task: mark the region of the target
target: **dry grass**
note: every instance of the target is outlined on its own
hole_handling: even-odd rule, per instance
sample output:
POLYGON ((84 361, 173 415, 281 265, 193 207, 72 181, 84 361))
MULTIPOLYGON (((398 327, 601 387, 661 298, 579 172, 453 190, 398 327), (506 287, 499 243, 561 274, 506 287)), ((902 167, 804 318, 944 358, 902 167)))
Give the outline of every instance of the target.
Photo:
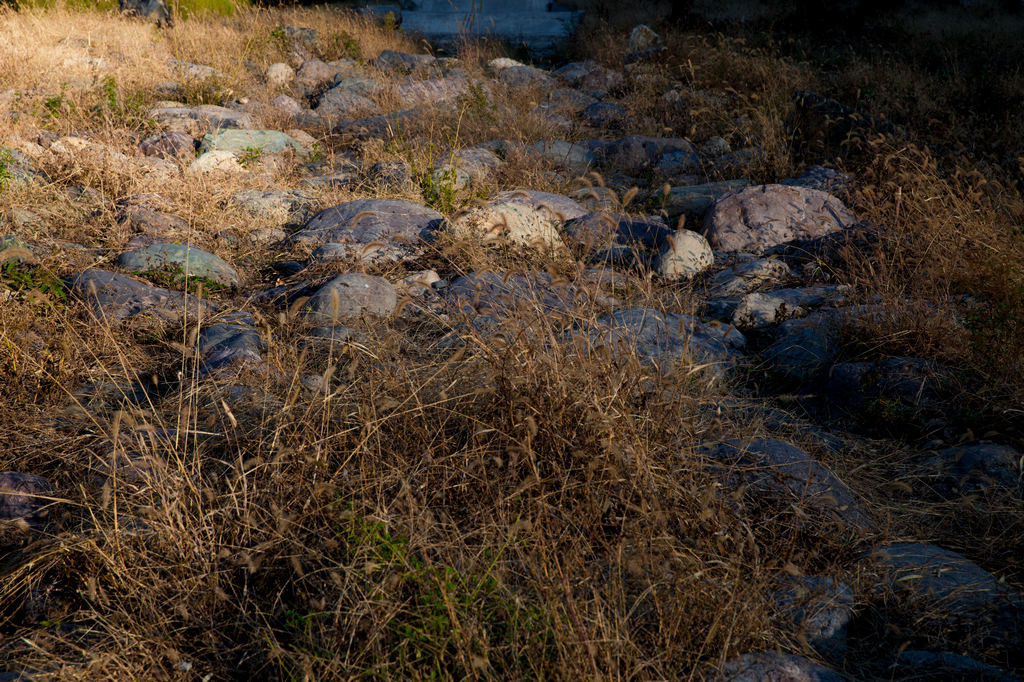
MULTIPOLYGON (((1020 585, 1024 578, 1011 559, 1023 551, 1020 504, 924 504, 905 493, 918 473, 905 464, 908 444, 857 439, 840 455, 827 451, 804 426, 776 426, 743 387, 686 357, 657 371, 627 349, 609 348, 576 331, 607 311, 597 301, 609 288, 588 282, 583 303, 559 314, 531 299, 491 330, 411 298, 391 320, 360 320, 362 335, 350 342, 307 347, 297 309, 255 308, 267 346, 264 365, 201 380, 192 340, 209 318, 166 328, 111 328, 88 317, 79 304, 45 292, 15 292, 0 310, 0 468, 46 475, 57 493, 45 523, 31 532, 9 528, 16 542, 0 560, 0 660, 39 679, 697 679, 704 667, 755 649, 815 654, 775 619, 767 595, 785 573, 836 575, 872 543, 890 539, 942 540, 1020 585), (694 450, 703 441, 772 436, 802 445, 857 490, 883 531, 864 538, 812 516, 796 501, 773 502, 723 488, 694 450)), ((290 57, 272 32, 285 24, 318 28, 321 56, 335 58, 341 35, 354 40, 364 61, 386 48, 417 51, 407 39, 346 13, 317 9, 250 10, 231 17, 192 17, 163 32, 109 14, 57 11, 0 12, 0 87, 23 90, 29 104, 2 134, 0 143, 32 152, 54 182, 0 193, 0 209, 28 208, 45 217, 27 233, 46 270, 64 278, 91 266, 105 267, 133 235, 117 216, 116 200, 155 189, 135 160, 135 145, 154 128, 145 116, 173 58, 215 66, 224 76, 188 91, 194 102, 260 93, 262 68, 290 57), (41 133, 83 135, 129 158, 115 167, 84 157, 73 167, 36 145, 41 133), (64 192, 75 183, 104 192, 87 210, 72 206, 64 192), (95 57, 112 63, 102 76, 84 60, 95 57), (113 104, 101 86, 108 74, 118 91, 113 104)), ((994 429, 1016 419, 1000 402, 1020 398, 1020 194, 995 166, 956 173, 920 146, 881 140, 848 157, 858 185, 848 202, 864 216, 892 229, 882 251, 841 276, 894 311, 888 321, 847 342, 865 357, 911 352, 973 371, 972 397, 994 429), (956 330, 902 304, 910 298, 985 318, 956 330)), ((666 33, 670 58, 634 67, 621 96, 637 134, 677 134, 701 142, 717 134, 755 153, 736 175, 774 180, 806 165, 786 124, 795 90, 839 81, 825 70, 736 37, 681 30, 666 33), (671 89, 691 104, 679 106, 661 96, 671 89)), ((526 144, 559 136, 574 142, 595 134, 579 122, 563 136, 529 111, 545 94, 512 92, 496 83, 486 101, 470 96, 415 121, 396 140, 359 143, 319 135, 327 159, 351 152, 365 162, 404 160, 418 182, 453 148, 498 138, 526 144)), ((232 179, 177 177, 158 183, 166 211, 186 219, 185 238, 236 264, 247 281, 232 302, 275 281, 266 265, 289 255, 283 247, 256 247, 243 236, 262 224, 225 208, 235 190, 298 186, 295 163, 232 179)), ((448 280, 471 271, 543 272, 559 284, 581 280, 574 261, 441 239, 408 269, 432 267, 448 280)), ((514 152, 494 178, 454 196, 448 214, 509 187, 564 191, 585 184, 514 152)), ((640 276, 612 287, 621 304, 692 313, 699 303, 695 291, 640 276)), ((621 69, 622 32, 602 31, 573 49, 621 69)), ((418 186, 315 190, 322 207, 377 192, 420 199, 418 186)), ((459 53, 469 74, 477 76, 502 46, 470 43, 459 53)), ((397 267, 361 264, 362 270, 398 279, 397 267)), ((855 63, 847 78, 866 77, 855 63)))

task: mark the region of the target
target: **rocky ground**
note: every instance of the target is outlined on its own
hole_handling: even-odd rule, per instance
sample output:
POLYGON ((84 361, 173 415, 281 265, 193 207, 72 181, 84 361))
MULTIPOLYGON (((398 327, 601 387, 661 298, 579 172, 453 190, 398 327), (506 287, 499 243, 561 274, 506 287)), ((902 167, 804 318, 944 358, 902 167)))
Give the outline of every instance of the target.
MULTIPOLYGON (((843 203, 858 178, 818 165, 778 178, 751 169, 766 149, 729 132, 701 137, 633 116, 631 83, 652 78, 664 51, 657 33, 639 27, 620 48, 621 67, 582 60, 541 68, 509 58, 437 57, 410 46, 363 55, 326 54, 317 28, 281 24, 272 34, 280 61, 244 64, 257 88, 229 92, 218 66, 174 58, 133 110, 107 73, 123 55, 92 49, 93 37, 67 37, 91 77, 58 92, 0 91, 0 107, 13 132, 0 140, 5 364, 13 413, 4 424, 10 471, 2 473, 4 648, 10 679, 230 676, 194 640, 230 621, 176 593, 162 610, 178 625, 144 634, 109 614, 150 618, 128 577, 141 557, 191 552, 231 604, 245 601, 239 570, 261 546, 254 516, 228 534, 217 497, 246 508, 247 485, 264 487, 253 507, 303 526, 302 544, 314 542, 308 502, 323 512, 339 498, 426 557, 438 527, 467 534, 432 563, 478 572, 482 547, 497 551, 516 537, 559 537, 482 562, 514 598, 542 604, 552 619, 556 654, 530 638, 513 642, 523 656, 554 657, 552 668, 507 654, 491 633, 431 647, 430 663, 377 674, 500 677, 579 675, 743 680, 1020 679, 1024 665, 1024 594, 1021 590, 1022 455, 996 433, 972 433, 958 368, 913 355, 872 357, 855 343, 893 318, 892 301, 855 291, 848 273, 873 262, 892 235, 843 203), (578 556, 566 577, 540 579, 528 566, 559 560, 549 552, 578 556), (293 488, 261 477, 284 459, 309 468, 293 488), (503 121, 507 107, 521 128, 480 140, 479 120, 503 121), (133 662, 150 646, 158 663, 117 665, 119 637, 133 662), (471 537, 492 513, 501 532, 471 537), (717 611, 751 621, 744 627, 719 623, 717 611), (685 654, 664 642, 687 631, 685 654), (587 591, 621 595, 622 606, 604 602, 587 591)), ((300 619, 333 612, 303 585, 260 609, 278 642, 259 655, 234 650, 237 669, 260 677, 347 676, 369 663, 300 619)), ((817 133, 896 131, 808 91, 796 98, 805 126, 817 133)), ((929 328, 962 334, 972 305, 906 299, 899 306, 929 328)), ((668 82, 657 95, 662 107, 694 108, 728 93, 686 91, 668 82)), ((295 566, 297 585, 324 568, 297 550, 273 555, 265 564, 295 566)), ((386 617, 374 635, 335 619, 355 650, 401 631, 386 617)), ((445 622, 455 632, 469 617, 449 603, 445 622)), ((378 566, 397 560, 390 554, 357 557, 378 566)), ((469 603, 490 598, 478 584, 469 603)))

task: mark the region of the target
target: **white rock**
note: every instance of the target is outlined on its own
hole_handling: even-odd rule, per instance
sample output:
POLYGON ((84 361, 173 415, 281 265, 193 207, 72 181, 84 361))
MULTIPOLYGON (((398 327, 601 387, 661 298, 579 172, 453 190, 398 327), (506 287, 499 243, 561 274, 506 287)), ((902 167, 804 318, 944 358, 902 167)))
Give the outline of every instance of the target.
POLYGON ((702 272, 712 265, 714 261, 714 256, 711 248, 706 239, 698 233, 687 230, 677 230, 675 234, 668 238, 662 247, 655 261, 655 268, 659 275, 667 279, 674 280, 688 279, 702 272))
POLYGON ((555 223, 536 210, 522 204, 509 202, 499 202, 487 206, 475 208, 451 222, 451 228, 456 235, 464 238, 479 239, 485 244, 508 243, 561 250, 566 249, 555 223))
POLYGON ((266 76, 268 84, 272 86, 279 87, 286 85, 291 81, 295 74, 294 70, 287 64, 283 63, 274 63, 267 67, 266 76))
POLYGON ((240 165, 233 152, 226 150, 215 150, 203 154, 190 164, 189 169, 189 173, 199 174, 222 173, 243 173, 247 172, 245 168, 240 165))

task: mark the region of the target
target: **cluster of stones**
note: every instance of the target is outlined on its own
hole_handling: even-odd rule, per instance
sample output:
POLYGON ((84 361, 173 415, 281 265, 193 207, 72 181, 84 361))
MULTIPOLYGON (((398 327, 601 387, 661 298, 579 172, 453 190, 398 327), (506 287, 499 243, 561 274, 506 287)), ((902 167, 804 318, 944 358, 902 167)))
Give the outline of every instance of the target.
MULTIPOLYGON (((571 63, 551 72, 504 58, 491 61, 486 79, 477 82, 456 60, 384 51, 370 65, 349 59, 326 63, 310 55, 311 29, 286 28, 301 64, 273 64, 263 74, 273 98, 194 106, 165 100, 148 112, 162 131, 139 142, 136 159, 82 137, 40 138, 37 146, 8 152, 13 182, 46 181, 34 168, 32 156, 48 154, 71 166, 85 158, 98 167, 136 166, 155 182, 177 174, 253 173, 251 151, 259 150, 259 168, 272 168, 276 158, 299 162, 304 176, 299 187, 234 193, 231 210, 277 223, 250 236, 254 243, 294 249, 295 259, 276 264, 297 283, 267 287, 216 255, 178 239, 187 223, 163 211, 159 194, 141 195, 118 201, 119 216, 139 233, 110 268, 88 268, 74 277, 70 287, 88 313, 112 326, 133 322, 202 324, 194 342, 200 378, 263 367, 266 341, 254 315, 257 309, 298 307, 310 344, 340 342, 359 336, 362 319, 424 312, 467 320, 482 335, 523 306, 556 313, 584 306, 597 311, 593 322, 567 326, 564 340, 623 349, 665 370, 681 360, 706 366, 718 377, 738 366, 754 367, 778 390, 828 395, 830 408, 860 414, 882 400, 894 402, 941 434, 946 369, 913 357, 851 362, 842 355, 843 331, 886 314, 880 307, 849 303, 849 292, 828 276, 851 247, 874 244, 884 230, 861 222, 839 197, 849 179, 827 168, 813 167, 802 176, 756 185, 743 178, 718 179, 751 155, 715 137, 697 146, 687 139, 629 135, 626 108, 614 97, 627 75, 592 62, 571 63), (602 185, 585 187, 569 196, 525 189, 502 192, 462 213, 446 217, 424 204, 404 199, 368 198, 319 207, 315 189, 376 179, 389 183, 409 182, 409 168, 377 164, 370 169, 340 155, 334 165, 315 159, 315 140, 307 131, 329 131, 359 139, 393 136, 404 121, 473 93, 486 97, 499 86, 547 93, 532 113, 567 133, 580 119, 602 136, 582 141, 546 140, 527 146, 499 140, 448 151, 434 167, 434 181, 460 187, 480 182, 502 166, 509 154, 533 155, 573 176, 596 168, 628 187, 640 173, 656 177, 658 215, 628 213, 616 192, 602 185), (413 271, 390 279, 357 271, 360 263, 403 263, 414 260, 441 237, 540 251, 580 262, 580 281, 562 283, 543 271, 513 274, 474 272, 445 281, 434 271, 413 271), (618 284, 646 276, 690 290, 700 303, 697 315, 623 305, 615 294, 618 284), (307 266, 333 262, 335 277, 302 279, 307 266), (263 130, 258 121, 271 114, 293 121, 287 130, 263 130), (189 282, 233 294, 214 301, 197 295, 189 282), (174 275, 160 287, 135 276, 156 271, 174 275), (403 297, 416 301, 414 308, 399 310, 403 297)), ((1024 597, 960 554, 925 543, 890 543, 871 548, 849 572, 877 572, 879 586, 901 596, 894 609, 931 611, 944 622, 983 627, 987 640, 1010 661, 1024 648, 1024 597)), ((762 439, 701 444, 696 452, 720 478, 737 506, 754 497, 797 503, 809 514, 866 537, 879 532, 873 515, 830 469, 790 443, 762 439)), ((852 588, 832 576, 802 576, 782 582, 774 599, 781 617, 816 650, 825 665, 797 656, 752 651, 707 674, 714 679, 839 679, 851 623, 861 616, 852 588)), ((931 498, 973 494, 1021 496, 1020 454, 1003 445, 983 442, 952 448, 923 450, 919 458, 931 498)), ((26 473, 0 473, 0 519, 40 520, 53 498, 48 481, 26 473)), ((889 667, 1001 680, 1011 676, 950 651, 892 651, 889 667)), ((661 48, 647 30, 637 29, 629 52, 640 55, 661 48)), ((170 71, 181 78, 212 78, 211 68, 175 62, 170 71)), ((31 255, 29 245, 11 238, 11 257, 31 255)), ((17 227, 35 219, 24 211, 7 217, 17 227)), ((821 435, 827 449, 845 448, 842 438, 821 435)), ((69 188, 71 196, 95 195, 95 190, 69 188)))

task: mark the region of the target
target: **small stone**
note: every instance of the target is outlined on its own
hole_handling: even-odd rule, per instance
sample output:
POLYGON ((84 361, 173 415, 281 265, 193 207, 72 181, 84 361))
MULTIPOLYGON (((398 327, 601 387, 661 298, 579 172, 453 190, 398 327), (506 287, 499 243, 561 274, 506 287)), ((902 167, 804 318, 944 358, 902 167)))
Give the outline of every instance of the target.
POLYGON ((295 75, 295 71, 287 64, 283 63, 274 63, 267 67, 266 76, 268 84, 274 87, 282 87, 288 84, 295 75))
POLYGON ((714 255, 706 239, 700 234, 687 230, 677 230, 662 246, 654 263, 655 270, 665 279, 674 280, 690 279, 710 267, 714 261, 714 255))

